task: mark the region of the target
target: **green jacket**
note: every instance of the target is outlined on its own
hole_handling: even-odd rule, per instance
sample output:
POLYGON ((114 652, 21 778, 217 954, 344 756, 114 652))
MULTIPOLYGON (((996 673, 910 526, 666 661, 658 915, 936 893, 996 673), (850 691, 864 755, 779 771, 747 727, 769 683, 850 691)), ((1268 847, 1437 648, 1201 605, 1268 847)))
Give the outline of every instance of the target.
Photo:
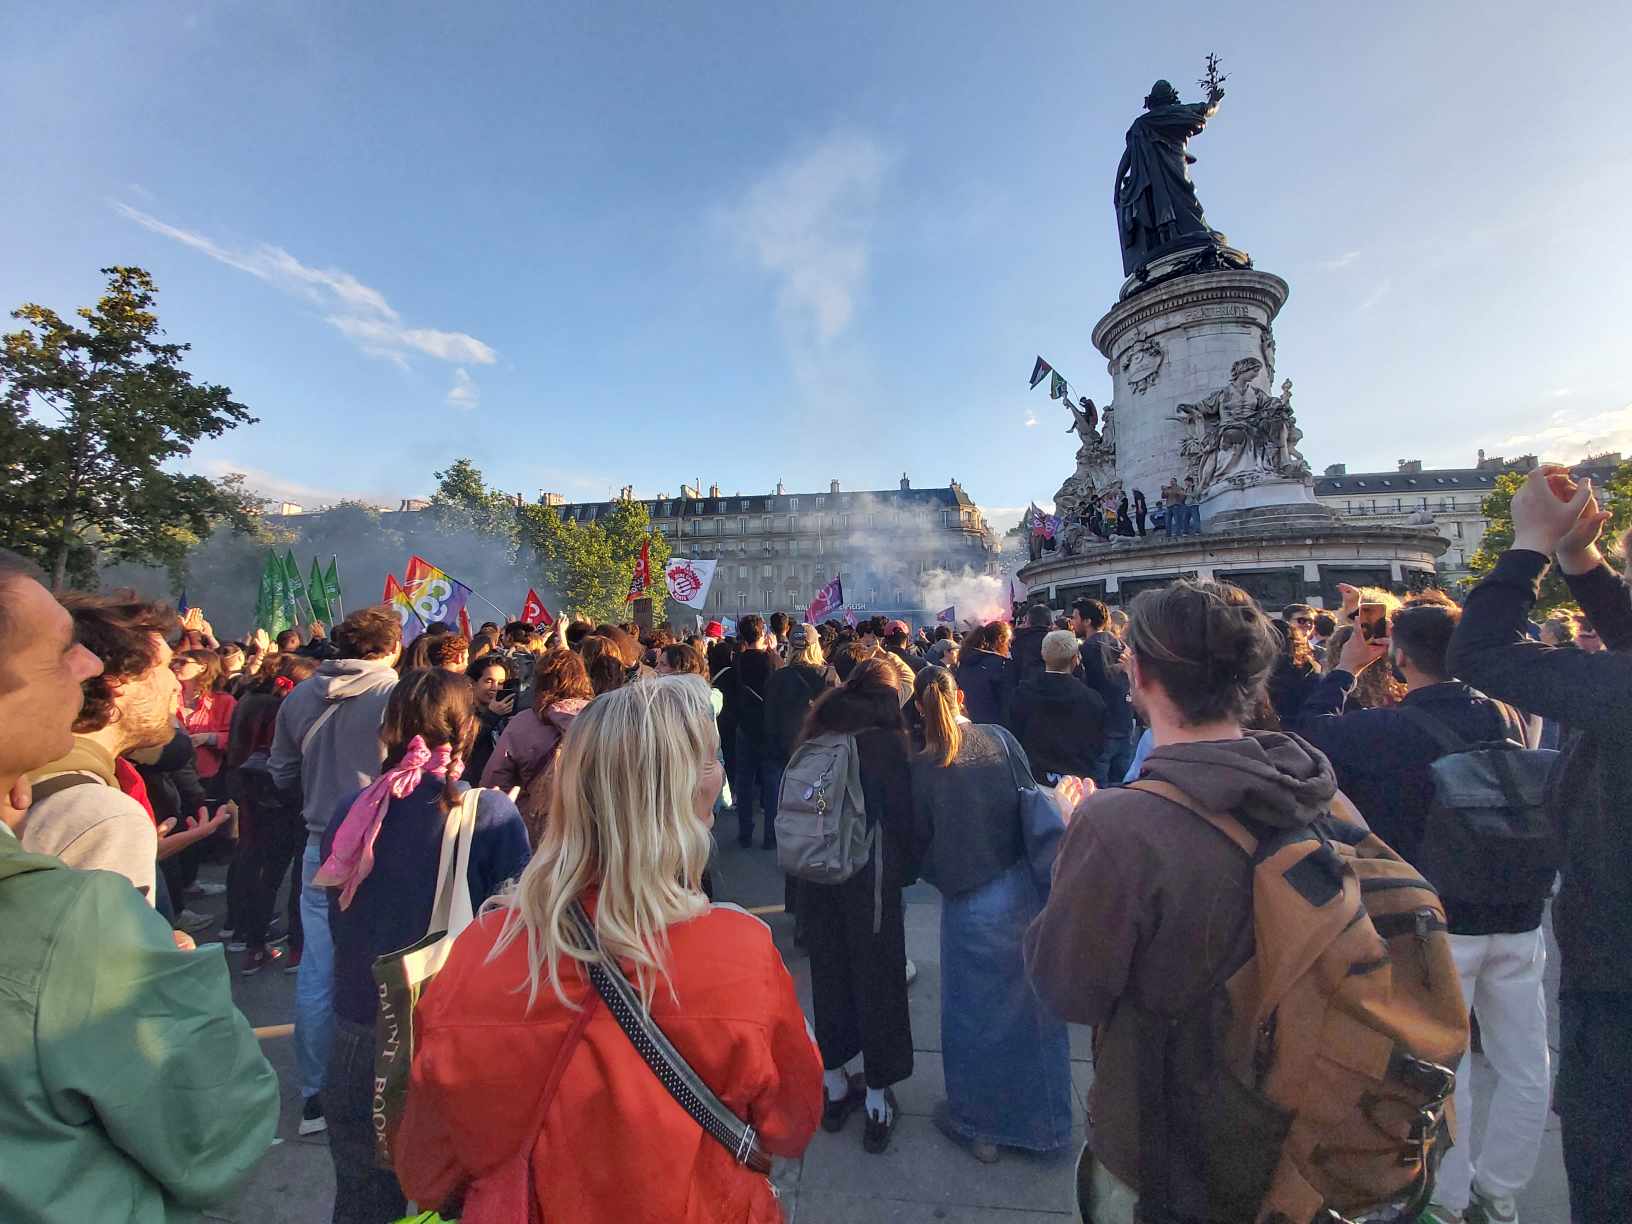
POLYGON ((187 953, 176 949, 169 926, 118 874, 72 870, 53 857, 25 853, 10 831, 0 824, 0 1219, 11 1224, 78 1220, 103 1224, 165 1224, 196 1219, 198 1208, 227 1198, 244 1182, 272 1142, 279 1111, 278 1082, 247 1023, 232 1002, 226 962, 218 945, 187 953))

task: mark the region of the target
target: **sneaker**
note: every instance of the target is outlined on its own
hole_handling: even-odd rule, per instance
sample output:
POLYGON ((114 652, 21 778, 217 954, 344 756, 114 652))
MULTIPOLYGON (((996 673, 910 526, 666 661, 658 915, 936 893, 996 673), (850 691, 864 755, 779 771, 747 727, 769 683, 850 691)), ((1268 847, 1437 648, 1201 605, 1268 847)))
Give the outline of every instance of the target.
POLYGON ((305 1136, 318 1134, 327 1131, 327 1124, 323 1113, 320 1096, 314 1095, 305 1099, 301 1120, 298 1129, 298 1135, 305 1136))
POLYGON ((884 1095, 889 1111, 886 1119, 876 1119, 870 1114, 865 1114, 865 1126, 862 1143, 864 1151, 870 1154, 881 1154, 888 1148, 893 1131, 900 1115, 898 1104, 892 1090, 886 1088, 884 1095))
POLYGON ((193 935, 213 925, 216 919, 185 908, 178 912, 173 924, 176 928, 193 935))
POLYGON ((905 966, 906 985, 910 987, 915 981, 918 974, 917 966, 913 960, 907 959, 905 966))
POLYGON ((824 1096, 824 1107, 822 1119, 823 1129, 831 1133, 836 1133, 842 1130, 849 1116, 864 1105, 866 1093, 864 1076, 858 1074, 849 1076, 849 1090, 844 1098, 837 1100, 824 1096))
MULTIPOLYGON (((230 953, 241 953, 247 951, 247 942, 237 939, 225 939, 226 950, 230 953)), ((226 936, 227 932, 222 932, 222 937, 226 936)))
POLYGON ((956 1144, 966 1150, 978 1161, 984 1164, 996 1163, 1000 1158, 998 1146, 988 1141, 971 1139, 957 1130, 951 1120, 949 1100, 942 1098, 935 1103, 932 1112, 932 1120, 937 1129, 956 1144))
POLYGON ((1518 1216, 1516 1201, 1510 1197, 1499 1198, 1485 1194, 1475 1185, 1471 1190, 1470 1204, 1463 1217, 1466 1224, 1517 1224, 1518 1216))
POLYGON ((1431 1203, 1428 1208, 1417 1217, 1416 1224, 1466 1224, 1463 1214, 1442 1205, 1431 1203))
POLYGON ((235 936, 236 932, 234 928, 224 927, 219 932, 219 937, 225 940, 230 940, 235 936))
POLYGON ((255 975, 264 968, 277 962, 283 958, 284 954, 280 949, 272 946, 267 946, 249 953, 241 970, 241 975, 246 977, 255 975))
POLYGON ((206 881, 197 881, 186 890, 186 895, 190 897, 196 896, 211 897, 222 895, 227 891, 224 884, 206 881))

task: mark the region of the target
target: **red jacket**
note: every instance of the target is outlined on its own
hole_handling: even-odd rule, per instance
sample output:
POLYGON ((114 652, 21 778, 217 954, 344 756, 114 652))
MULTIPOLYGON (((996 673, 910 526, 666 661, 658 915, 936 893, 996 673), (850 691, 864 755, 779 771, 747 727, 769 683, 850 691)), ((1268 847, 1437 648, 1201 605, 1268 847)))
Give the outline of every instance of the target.
POLYGON ((196 765, 198 776, 202 779, 213 777, 220 769, 225 759, 236 701, 228 692, 211 692, 201 693, 197 702, 191 709, 182 703, 180 707, 180 718, 183 728, 190 734, 211 733, 217 737, 214 745, 196 745, 196 765))
MULTIPOLYGON (((569 1000, 591 1007, 582 1040, 559 1072, 559 1084, 538 1126, 540 1100, 577 1013, 564 1006, 546 982, 527 1014, 527 940, 519 937, 492 963, 486 962, 504 917, 492 913, 468 928, 415 1009, 415 1052, 407 1108, 396 1146, 396 1170, 405 1193, 424 1208, 444 1204, 454 1192, 487 1174, 491 1183, 515 1177, 515 1156, 532 1144, 531 1187, 541 1219, 588 1224, 774 1224, 783 1218, 769 1183, 740 1165, 673 1100, 588 983, 570 970, 563 981, 569 1000)), ((690 1065, 732 1111, 752 1124, 769 1153, 791 1157, 801 1154, 816 1128, 823 1106, 822 1064, 791 981, 764 923, 734 907, 716 905, 699 918, 670 928, 670 976, 659 982, 652 1001, 653 1017, 690 1065)))

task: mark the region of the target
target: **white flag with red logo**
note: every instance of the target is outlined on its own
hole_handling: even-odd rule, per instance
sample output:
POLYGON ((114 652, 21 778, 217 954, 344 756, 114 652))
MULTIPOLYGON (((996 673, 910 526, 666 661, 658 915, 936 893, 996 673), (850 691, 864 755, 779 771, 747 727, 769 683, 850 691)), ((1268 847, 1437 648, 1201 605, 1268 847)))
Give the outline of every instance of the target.
POLYGON ((626 602, 644 596, 650 584, 650 536, 643 543, 635 565, 626 602))
POLYGON ((690 608, 700 609, 705 606, 707 596, 718 562, 714 560, 704 560, 677 558, 669 561, 665 568, 666 586, 670 597, 690 608))
POLYGON ((529 588, 520 619, 527 624, 549 626, 553 625, 554 619, 547 609, 536 590, 529 588))

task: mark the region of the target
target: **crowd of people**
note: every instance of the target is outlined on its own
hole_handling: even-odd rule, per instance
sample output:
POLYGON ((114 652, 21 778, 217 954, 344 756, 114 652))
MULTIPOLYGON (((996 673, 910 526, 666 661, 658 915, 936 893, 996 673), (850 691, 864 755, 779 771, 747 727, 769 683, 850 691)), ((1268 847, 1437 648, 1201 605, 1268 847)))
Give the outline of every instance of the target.
POLYGON ((864 1152, 888 1151, 915 1060, 903 890, 923 879, 940 892, 941 1133, 980 1163, 1072 1145, 1069 1023, 1093 1025, 1095 1070, 1077 1205, 1094 1224, 1270 1218, 1514 1222, 1551 1107, 1561 1115, 1573 1221, 1624 1221, 1632 1201, 1632 866, 1624 827, 1632 790, 1626 693, 1632 590, 1597 548, 1605 517, 1590 486, 1544 467, 1513 497, 1514 545, 1465 600, 1347 588, 1330 611, 1296 603, 1271 616, 1229 584, 1180 580, 1116 608, 1085 598, 1060 611, 1036 603, 969 630, 743 616, 734 632, 571 622, 431 628, 406 647, 392 611, 367 607, 333 626, 220 642, 207 622, 125 594, 51 596, 27 562, 0 552, 0 917, 6 924, 0 1123, 8 1158, 0 1218, 167 1221, 231 1195, 273 1141, 277 1080, 230 995, 229 971, 296 973, 294 1042, 303 1134, 328 1133, 338 1224, 384 1224, 416 1206, 468 1221, 779 1220, 767 1164, 860 1117, 864 1152), (778 856, 795 945, 809 958, 810 1024, 769 927, 713 896, 718 837, 778 856), (406 1098, 381 1112, 381 964, 445 935, 445 957, 419 996, 406 1098), (1289 968, 1274 915, 1350 913, 1339 935, 1289 968), (1488 762, 1524 850, 1461 815, 1488 762), (1549 905, 1562 958, 1560 1068, 1552 1085, 1543 924, 1549 905), (1473 1145, 1468 1010, 1496 1081, 1481 1142, 1473 1145), (1539 627, 1529 619, 1540 577, 1556 561, 1582 610, 1539 627), (225 863, 225 928, 187 906, 225 863), (1419 900, 1397 914, 1380 902, 1389 888, 1419 900), (1252 1013, 1276 980, 1285 1008, 1252 1013), (1335 1022, 1345 990, 1372 1000, 1335 1022), (1519 817, 1545 808, 1543 835, 1519 817))

